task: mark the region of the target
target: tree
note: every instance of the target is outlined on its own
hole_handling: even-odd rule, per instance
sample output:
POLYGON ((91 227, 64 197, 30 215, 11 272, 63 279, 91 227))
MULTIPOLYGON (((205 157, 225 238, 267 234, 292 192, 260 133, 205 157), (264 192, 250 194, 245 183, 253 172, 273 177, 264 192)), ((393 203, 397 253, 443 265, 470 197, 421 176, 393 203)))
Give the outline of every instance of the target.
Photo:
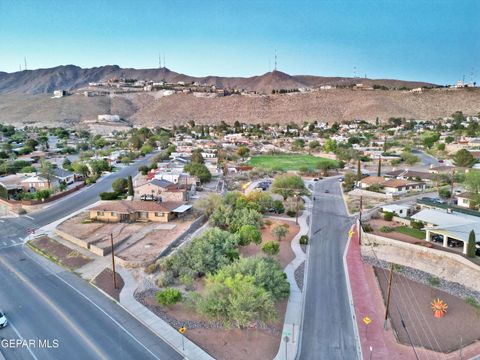
POLYGON ((469 151, 465 149, 460 149, 462 150, 457 151, 453 157, 453 159, 455 163, 455 165, 462 167, 470 167, 477 161, 469 151))
POLYGON ((212 176, 210 172, 207 167, 203 164, 195 163, 192 163, 185 165, 184 170, 190 174, 190 175, 195 176, 198 178, 201 183, 203 183, 207 182, 211 180, 212 176))
POLYGON ((107 161, 102 159, 103 160, 91 160, 90 162, 90 166, 92 170, 92 172, 96 175, 100 175, 103 171, 107 171, 110 170, 110 166, 107 161))
POLYGON ((158 291, 156 294, 156 298, 157 300, 161 305, 168 306, 172 305, 176 303, 182 299, 182 295, 180 291, 176 289, 172 288, 166 288, 166 289, 162 291, 158 291))
POLYGON ((316 150, 320 147, 320 143, 316 140, 313 140, 308 143, 308 146, 311 151, 312 150, 316 150))
POLYGON ((331 139, 327 139, 323 147, 323 150, 328 153, 329 152, 335 152, 335 151, 337 148, 337 143, 335 140, 331 139))
POLYGON ((72 163, 66 156, 62 164, 62 166, 64 169, 69 170, 72 168, 72 163))
POLYGON ((361 181, 362 180, 361 163, 359 158, 357 161, 357 181, 361 181))
POLYGON ((249 244, 253 242, 253 243, 258 244, 261 242, 262 238, 261 234, 257 227, 256 227, 252 225, 246 224, 241 226, 238 232, 240 242, 239 244, 244 246, 249 244))
POLYGON ((5 186, 0 185, 0 198, 2 198, 8 200, 9 198, 8 190, 4 187, 5 186))
POLYGON ((471 258, 475 257, 476 255, 476 240, 475 233, 472 229, 469 234, 468 242, 467 247, 467 256, 471 258))
POLYGON ((153 151, 153 147, 149 144, 145 144, 141 147, 140 151, 143 155, 147 155, 147 154, 152 152, 153 151))
POLYGON ((112 183, 112 189, 117 193, 121 194, 125 193, 128 186, 128 180, 124 178, 117 178, 119 179, 115 179, 112 183))
POLYGON ((424 146, 427 148, 431 148, 439 139, 440 138, 440 134, 436 132, 432 132, 428 131, 424 133, 421 138, 424 146))
POLYGON ((191 163, 194 164, 204 164, 204 159, 200 150, 196 150, 192 152, 191 163))
POLYGON ((345 174, 344 179, 343 186, 346 191, 348 191, 352 190, 355 185, 357 177, 354 173, 353 173, 350 172, 345 174))
POLYGON ((293 151, 298 151, 302 150, 305 144, 305 141, 302 139, 295 139, 293 142, 291 147, 293 151))
POLYGON ((470 170, 465 176, 464 186, 469 192, 473 194, 473 200, 475 204, 476 205, 480 204, 480 171, 474 170, 470 170))
POLYGON ((277 223, 273 225, 271 231, 272 235, 276 237, 278 241, 281 241, 286 236, 288 232, 287 228, 284 225, 277 223))
POLYGON ((293 196, 293 194, 298 192, 305 193, 305 185, 303 181, 300 176, 295 175, 283 174, 275 177, 273 182, 271 191, 278 194, 282 195, 285 199, 290 196, 293 196))
POLYGON ((222 202, 222 198, 219 194, 215 193, 211 193, 204 197, 203 197, 194 202, 193 207, 203 213, 206 217, 210 217, 210 216, 214 211, 214 210, 220 206, 222 202))
POLYGON ((148 171, 151 169, 147 166, 143 165, 138 167, 138 171, 143 175, 144 175, 144 176, 148 174, 148 171))
POLYGON ((239 155, 242 159, 243 158, 247 157, 250 151, 248 147, 244 146, 239 146, 236 152, 238 156, 239 155))
POLYGON ((134 196, 134 192, 132 176, 130 174, 128 177, 128 193, 127 191, 128 196, 134 196))
POLYGON ((255 284, 255 280, 253 276, 238 273, 233 276, 226 277, 222 274, 210 275, 206 278, 205 295, 200 297, 197 302, 197 309, 200 313, 212 318, 224 321, 227 325, 231 324, 240 328, 242 328, 255 321, 267 322, 276 318, 276 311, 274 302, 271 294, 262 287, 255 284))
POLYGON ((47 179, 48 183, 48 187, 50 187, 50 184, 54 176, 54 168, 53 164, 45 160, 42 160, 40 164, 40 173, 47 179))
POLYGON ((328 176, 328 170, 332 169, 333 167, 332 163, 329 161, 320 161, 316 166, 319 171, 324 175, 322 176, 328 176))
POLYGON ((72 168, 75 173, 80 175, 84 177, 88 176, 89 172, 89 169, 87 165, 83 163, 79 162, 75 162, 72 164, 72 168))

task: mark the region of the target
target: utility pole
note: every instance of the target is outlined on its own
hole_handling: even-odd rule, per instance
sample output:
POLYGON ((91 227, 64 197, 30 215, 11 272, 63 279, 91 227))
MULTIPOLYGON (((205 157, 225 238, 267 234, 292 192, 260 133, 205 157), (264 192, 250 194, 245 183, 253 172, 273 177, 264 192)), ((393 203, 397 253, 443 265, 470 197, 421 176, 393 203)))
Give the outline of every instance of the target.
POLYGON ((386 329, 386 323, 388 316, 389 310, 389 306, 391 294, 391 288, 393 275, 394 267, 392 262, 390 266, 390 271, 388 285, 387 299, 386 306, 386 310, 384 320, 384 326, 386 329))
POLYGON ((452 206, 453 204, 454 187, 455 171, 455 170, 452 171, 451 183, 451 187, 450 202, 452 206))
POLYGON ((379 159, 378 165, 377 176, 380 177, 381 175, 381 156, 380 154, 379 159))
POLYGON ((112 232, 110 237, 111 241, 111 247, 112 261, 113 275, 113 279, 114 289, 117 289, 116 277, 115 266, 114 251, 113 238, 113 234, 112 232))
POLYGON ((361 241, 362 227, 362 212, 363 196, 360 196, 360 203, 359 208, 360 206, 359 213, 359 226, 358 233, 359 241, 359 245, 361 245, 361 241))

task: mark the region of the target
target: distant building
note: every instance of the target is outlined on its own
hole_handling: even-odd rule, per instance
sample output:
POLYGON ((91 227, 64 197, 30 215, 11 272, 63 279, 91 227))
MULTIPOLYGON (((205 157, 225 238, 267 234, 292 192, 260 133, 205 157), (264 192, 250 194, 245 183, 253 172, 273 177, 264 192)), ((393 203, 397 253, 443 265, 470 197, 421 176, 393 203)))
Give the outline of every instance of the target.
POLYGON ((120 120, 120 116, 118 115, 112 115, 104 114, 102 115, 98 115, 97 119, 99 120, 97 121, 115 122, 119 122, 120 120))
POLYGON ((53 98, 60 98, 64 96, 68 95, 67 91, 63 90, 55 90, 53 93, 53 98))

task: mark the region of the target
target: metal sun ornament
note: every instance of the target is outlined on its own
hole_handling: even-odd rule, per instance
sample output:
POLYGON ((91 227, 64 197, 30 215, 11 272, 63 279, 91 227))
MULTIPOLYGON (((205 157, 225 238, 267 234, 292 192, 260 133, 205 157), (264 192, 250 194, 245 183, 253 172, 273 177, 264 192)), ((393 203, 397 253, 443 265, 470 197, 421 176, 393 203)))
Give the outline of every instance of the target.
POLYGON ((435 318, 440 318, 444 317, 447 311, 448 307, 447 303, 440 299, 436 299, 432 301, 431 305, 434 315, 435 318))

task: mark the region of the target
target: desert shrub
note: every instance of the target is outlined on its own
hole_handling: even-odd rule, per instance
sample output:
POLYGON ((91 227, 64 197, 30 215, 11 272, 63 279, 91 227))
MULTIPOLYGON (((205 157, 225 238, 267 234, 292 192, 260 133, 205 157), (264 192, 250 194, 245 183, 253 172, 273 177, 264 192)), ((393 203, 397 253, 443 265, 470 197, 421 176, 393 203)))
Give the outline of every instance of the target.
POLYGON ((144 272, 148 274, 150 274, 155 273, 158 269, 158 264, 155 262, 145 267, 144 272))
POLYGON ((395 229, 394 228, 387 226, 383 226, 378 229, 382 232, 391 232, 395 229))
POLYGON ((290 217, 295 217, 296 215, 296 211, 292 210, 289 210, 285 213, 290 217))
POLYGON ((280 249, 280 246, 278 242, 274 241, 267 241, 262 247, 262 251, 267 254, 273 256, 278 254, 280 249))
POLYGON ((280 200, 274 200, 272 203, 272 209, 273 209, 275 213, 281 214, 285 212, 285 208, 282 201, 280 200))
POLYGON ((194 238, 189 244, 179 250, 173 255, 162 261, 160 265, 161 269, 167 270, 172 272, 173 277, 177 277, 185 273, 191 273, 196 278, 215 271, 223 266, 228 264, 237 259, 239 255, 237 248, 239 241, 238 235, 227 232, 217 228, 212 228, 207 230, 199 237, 194 238))
POLYGON ((272 223, 272 221, 270 219, 266 219, 265 221, 264 219, 264 223, 266 226, 270 226, 272 223))
POLYGON ((434 287, 438 287, 440 284, 441 283, 439 278, 437 277, 432 276, 428 276, 427 278, 427 282, 428 282, 430 286, 434 287))
POLYGON ((477 313, 480 314, 480 303, 477 299, 472 296, 468 296, 464 299, 466 303, 472 306, 476 309, 477 313))
POLYGON ((364 224, 362 224, 363 230, 366 232, 372 232, 373 230, 372 226, 370 225, 372 224, 366 223, 364 224))
POLYGON ((272 226, 271 231, 272 235, 279 241, 280 241, 287 236, 288 230, 285 226, 279 223, 277 223, 272 226))
POLYGON ((157 286, 162 287, 170 286, 171 285, 174 283, 174 277, 172 272, 170 271, 166 271, 162 276, 157 279, 157 286))
POLYGON ((385 212, 384 215, 384 220, 387 221, 392 221, 394 214, 391 212, 385 212))
POLYGON ((184 274, 180 276, 180 283, 184 285, 185 285, 186 289, 188 290, 192 290, 193 288, 194 280, 194 276, 191 274, 184 274))
POLYGON ((239 244, 243 246, 247 245, 251 243, 260 244, 260 243, 262 239, 261 233, 255 226, 251 225, 242 225, 239 230, 238 233, 240 241, 239 244))
POLYGON ((302 235, 299 240, 299 243, 302 245, 308 245, 309 239, 308 235, 302 235))
POLYGON ((162 291, 158 291, 156 294, 156 298, 158 302, 162 305, 169 306, 174 304, 181 300, 182 296, 181 292, 179 290, 171 288, 168 288, 162 291))

